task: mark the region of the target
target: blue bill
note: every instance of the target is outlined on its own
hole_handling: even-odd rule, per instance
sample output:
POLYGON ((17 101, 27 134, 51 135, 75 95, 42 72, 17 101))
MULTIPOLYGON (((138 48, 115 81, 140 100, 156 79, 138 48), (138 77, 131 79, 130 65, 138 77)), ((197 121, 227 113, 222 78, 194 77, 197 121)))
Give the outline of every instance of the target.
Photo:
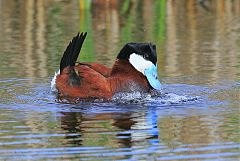
POLYGON ((145 69, 144 73, 147 78, 148 81, 153 88, 157 90, 161 90, 161 84, 159 80, 158 81, 157 66, 153 65, 149 68, 147 69, 145 69))

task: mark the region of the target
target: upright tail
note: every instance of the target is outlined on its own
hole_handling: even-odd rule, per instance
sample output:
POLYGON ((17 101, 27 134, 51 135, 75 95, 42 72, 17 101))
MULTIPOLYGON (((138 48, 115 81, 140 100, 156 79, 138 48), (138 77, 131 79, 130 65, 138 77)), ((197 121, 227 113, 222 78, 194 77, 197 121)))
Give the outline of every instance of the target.
POLYGON ((72 40, 67 47, 62 57, 60 65, 60 74, 61 74, 64 68, 68 66, 74 66, 76 61, 77 61, 77 59, 79 55, 81 48, 85 39, 87 35, 87 32, 83 33, 83 31, 79 36, 79 32, 75 37, 74 36, 72 40))

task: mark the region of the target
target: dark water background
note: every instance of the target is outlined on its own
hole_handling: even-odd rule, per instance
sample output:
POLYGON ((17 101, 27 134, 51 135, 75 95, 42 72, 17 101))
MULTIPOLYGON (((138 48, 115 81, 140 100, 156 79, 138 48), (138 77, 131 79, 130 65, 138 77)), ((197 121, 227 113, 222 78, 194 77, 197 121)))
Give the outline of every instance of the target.
POLYGON ((222 160, 240 160, 240 24, 240 0, 208 0, 204 1, 196 0, 123 0, 119 1, 63 0, 23 0, 0 0, 0 147, 0 160, 68 160, 72 159, 81 160, 222 160), (163 85, 164 96, 157 98, 152 98, 135 93, 124 96, 111 102, 83 102, 76 104, 70 104, 55 102, 56 98, 50 91, 50 81, 54 73, 59 67, 59 62, 65 48, 69 41, 79 31, 88 31, 88 36, 81 53, 80 60, 87 61, 95 61, 111 67, 119 50, 126 42, 154 42, 157 46, 159 75, 163 85))

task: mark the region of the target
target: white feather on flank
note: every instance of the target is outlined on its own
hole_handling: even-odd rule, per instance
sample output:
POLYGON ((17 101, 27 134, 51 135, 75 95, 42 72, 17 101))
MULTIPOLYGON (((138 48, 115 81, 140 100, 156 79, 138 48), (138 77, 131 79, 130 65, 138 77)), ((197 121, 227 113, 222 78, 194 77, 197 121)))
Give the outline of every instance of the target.
POLYGON ((56 85, 56 78, 58 74, 59 76, 60 72, 60 68, 57 73, 56 71, 55 74, 51 81, 51 92, 57 92, 56 85))
POLYGON ((153 64, 152 62, 143 58, 142 56, 135 53, 132 53, 130 56, 129 61, 134 67, 134 68, 145 75, 144 72, 144 70, 150 68, 153 64))

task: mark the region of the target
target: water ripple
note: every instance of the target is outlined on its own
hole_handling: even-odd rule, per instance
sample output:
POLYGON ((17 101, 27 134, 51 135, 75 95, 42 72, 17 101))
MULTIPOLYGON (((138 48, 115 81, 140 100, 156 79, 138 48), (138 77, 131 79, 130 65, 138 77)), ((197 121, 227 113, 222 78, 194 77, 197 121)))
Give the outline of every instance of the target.
POLYGON ((169 160, 200 159, 208 159, 213 158, 217 159, 219 157, 236 157, 240 156, 239 148, 239 144, 225 143, 221 145, 220 144, 211 146, 205 145, 198 147, 200 145, 185 145, 188 147, 182 147, 174 149, 170 149, 165 146, 152 146, 148 147, 144 146, 140 146, 129 148, 117 148, 112 149, 111 147, 69 147, 47 148, 30 148, 24 149, 4 150, 0 150, 0 159, 12 159, 17 158, 22 159, 33 158, 38 159, 43 158, 47 159, 54 158, 58 159, 63 158, 73 158, 78 157, 82 159, 91 159, 95 158, 102 157, 101 160, 113 158, 121 156, 135 156, 131 159, 150 158, 154 158, 158 160, 169 160), (191 154, 197 152, 199 154, 191 154), (225 152, 226 149, 229 152, 225 152))

